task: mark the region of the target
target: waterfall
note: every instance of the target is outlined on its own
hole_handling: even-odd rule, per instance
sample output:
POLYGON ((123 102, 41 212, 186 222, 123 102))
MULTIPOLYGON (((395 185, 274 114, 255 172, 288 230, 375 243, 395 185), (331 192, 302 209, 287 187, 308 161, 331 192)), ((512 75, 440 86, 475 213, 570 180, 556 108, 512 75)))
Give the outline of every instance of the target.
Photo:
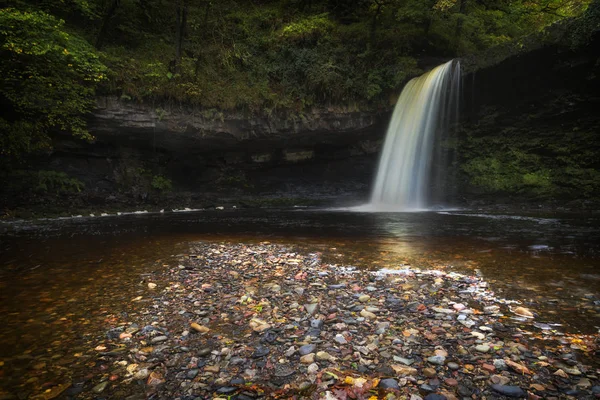
POLYGON ((448 151, 443 148, 441 143, 448 131, 451 124, 455 123, 458 115, 458 100, 460 88, 460 65, 458 61, 450 61, 433 69, 420 77, 412 79, 404 88, 396 105, 386 136, 378 168, 370 203, 366 208, 372 211, 406 211, 426 209, 434 201, 441 201, 440 193, 447 185, 445 172, 448 166, 448 151))

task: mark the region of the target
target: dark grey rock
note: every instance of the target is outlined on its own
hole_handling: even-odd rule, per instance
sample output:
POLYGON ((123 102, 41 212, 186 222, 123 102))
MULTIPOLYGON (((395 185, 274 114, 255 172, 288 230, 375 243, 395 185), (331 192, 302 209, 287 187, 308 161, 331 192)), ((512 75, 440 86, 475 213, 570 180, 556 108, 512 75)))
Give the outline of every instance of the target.
POLYGON ((308 344, 308 345, 301 346, 298 351, 301 356, 303 356, 314 352, 316 348, 316 345, 312 344, 308 344))
POLYGON ((268 353, 269 355, 270 350, 268 347, 264 346, 258 346, 255 350, 255 351, 252 355, 253 358, 258 358, 266 356, 268 353))
POLYGON ((424 400, 447 400, 447 397, 443 395, 434 393, 431 393, 426 396, 425 396, 424 400))
POLYGON ((378 387, 385 390, 386 389, 394 389, 399 391, 400 387, 398 383, 395 379, 388 378, 390 379, 384 379, 380 381, 378 387))
POLYGON ((311 327, 314 328, 318 329, 322 329, 323 325, 324 325, 324 321, 320 319, 312 319, 310 323, 311 327))
POLYGON ((198 375, 199 371, 198 369, 192 369, 188 371, 187 374, 186 373, 188 379, 193 379, 198 375))
POLYGON ((526 394, 520 387, 516 386, 501 385, 497 384, 496 384, 491 385, 491 386, 493 390, 501 394, 509 397, 518 398, 525 398, 526 394))

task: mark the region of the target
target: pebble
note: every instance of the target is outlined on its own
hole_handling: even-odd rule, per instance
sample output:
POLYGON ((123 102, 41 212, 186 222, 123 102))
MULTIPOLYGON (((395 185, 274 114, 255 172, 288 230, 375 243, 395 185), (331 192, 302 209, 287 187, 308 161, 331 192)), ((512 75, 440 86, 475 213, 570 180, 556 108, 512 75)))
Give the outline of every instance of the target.
POLYGON ((529 318, 534 318, 534 314, 529 310, 527 308, 521 307, 515 307, 517 308, 510 310, 514 313, 522 317, 529 318))
POLYGON ((107 381, 103 381, 105 382, 102 382, 93 387, 92 391, 97 394, 102 393, 106 388, 109 382, 107 381))
POLYGON ((344 336, 341 334, 336 334, 336 336, 334 338, 335 342, 337 342, 339 344, 343 345, 348 343, 344 336))
POLYGON ((310 304, 305 304, 304 307, 306 311, 309 315, 314 315, 316 312, 318 308, 318 303, 312 303, 310 304))
POLYGON ((443 365, 445 362, 445 357, 443 356, 430 356, 432 357, 428 357, 427 360, 428 362, 437 365, 443 365))
POLYGON ((209 348, 202 348, 197 352, 198 356, 203 357, 207 356, 211 353, 211 349, 209 348))
POLYGON ((320 361, 327 361, 331 359, 332 358, 330 354, 326 352, 322 351, 320 351, 316 353, 316 359, 320 361))
POLYGON ((139 380, 145 380, 150 374, 149 370, 145 368, 144 368, 137 371, 134 376, 134 379, 139 380))
POLYGON ((203 326, 196 323, 193 323, 189 326, 195 331, 201 333, 207 333, 211 330, 207 327, 203 326))
POLYGON ((315 355, 314 353, 310 353, 310 354, 305 355, 300 358, 300 362, 303 364, 312 364, 315 360, 315 355))
POLYGON ((151 339, 152 344, 153 343, 158 343, 163 342, 169 339, 168 338, 167 336, 157 336, 151 339))
POLYGON ((486 345, 477 345, 475 348, 475 350, 482 353, 486 353, 490 351, 490 346, 486 345))
POLYGON ((447 397, 441 394, 433 393, 429 393, 431 394, 426 395, 424 399, 425 400, 447 400, 447 397))
POLYGON ((360 312, 360 314, 361 316, 368 319, 375 319, 377 318, 375 314, 364 309, 360 312))
POLYGON ((387 379, 382 379, 379 383, 378 387, 383 390, 390 389, 399 390, 400 388, 399 384, 397 383, 399 382, 394 379, 389 378, 387 379))
POLYGON ((287 349, 285 353, 284 353, 286 357, 290 357, 295 354, 297 350, 296 350, 295 346, 291 346, 291 347, 287 349))
POLYGON ((368 295, 361 295, 358 300, 363 303, 367 302, 372 298, 368 295))
POLYGON ((519 387, 517 386, 513 386, 493 384, 492 386, 491 384, 492 389, 501 394, 508 397, 517 398, 523 398, 527 397, 526 393, 519 387))
POLYGON ((300 347, 298 351, 301 356, 303 356, 312 353, 316 350, 316 345, 314 344, 308 344, 300 347))
POLYGON ((456 363, 454 362, 450 362, 447 364, 448 368, 449 368, 453 370, 457 370, 461 367, 456 363))

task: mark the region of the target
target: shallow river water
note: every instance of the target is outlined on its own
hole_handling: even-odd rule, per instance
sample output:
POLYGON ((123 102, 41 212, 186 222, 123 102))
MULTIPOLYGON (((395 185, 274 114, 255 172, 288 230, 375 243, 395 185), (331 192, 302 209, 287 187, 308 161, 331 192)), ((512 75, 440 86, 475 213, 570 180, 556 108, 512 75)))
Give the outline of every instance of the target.
POLYGON ((18 357, 27 365, 35 357, 58 359, 67 367, 73 354, 93 337, 103 337, 112 316, 132 310, 131 300, 146 289, 139 283, 143 276, 175 263, 175 256, 189 251, 189 242, 200 241, 257 242, 266 241, 291 245, 302 250, 322 252, 324 262, 367 269, 398 268, 408 265, 421 268, 438 268, 482 276, 499 297, 518 300, 537 313, 536 321, 557 325, 558 329, 567 333, 597 334, 600 324, 600 216, 591 214, 539 215, 505 215, 463 211, 404 213, 360 213, 343 211, 298 209, 294 210, 231 210, 91 217, 56 220, 0 223, 0 360, 18 357))

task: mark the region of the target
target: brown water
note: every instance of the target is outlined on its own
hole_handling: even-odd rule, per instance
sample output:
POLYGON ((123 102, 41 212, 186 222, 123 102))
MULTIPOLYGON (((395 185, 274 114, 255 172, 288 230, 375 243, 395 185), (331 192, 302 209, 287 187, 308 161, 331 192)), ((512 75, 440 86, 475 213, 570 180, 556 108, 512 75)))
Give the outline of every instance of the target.
MULTIPOLYGON (((321 251, 326 263, 370 269, 399 268, 404 265, 425 268, 442 268, 483 276, 500 297, 519 300, 539 314, 535 321, 562 324, 560 330, 570 333, 596 333, 600 324, 600 243, 599 217, 590 215, 571 215, 546 217, 494 216, 459 213, 364 214, 326 211, 254 211, 240 210, 93 218, 0 224, 0 360, 17 357, 30 366, 32 358, 39 361, 41 379, 50 380, 43 367, 44 361, 57 360, 66 367, 72 364, 84 369, 88 360, 80 357, 96 339, 104 338, 112 320, 122 313, 133 315, 144 305, 133 300, 147 291, 145 276, 177 262, 176 256, 188 252, 190 242, 201 240, 243 242, 269 241, 287 244, 308 252, 321 251)), ((0 367, 0 379, 9 387, 14 376, 4 376, 0 367)))

